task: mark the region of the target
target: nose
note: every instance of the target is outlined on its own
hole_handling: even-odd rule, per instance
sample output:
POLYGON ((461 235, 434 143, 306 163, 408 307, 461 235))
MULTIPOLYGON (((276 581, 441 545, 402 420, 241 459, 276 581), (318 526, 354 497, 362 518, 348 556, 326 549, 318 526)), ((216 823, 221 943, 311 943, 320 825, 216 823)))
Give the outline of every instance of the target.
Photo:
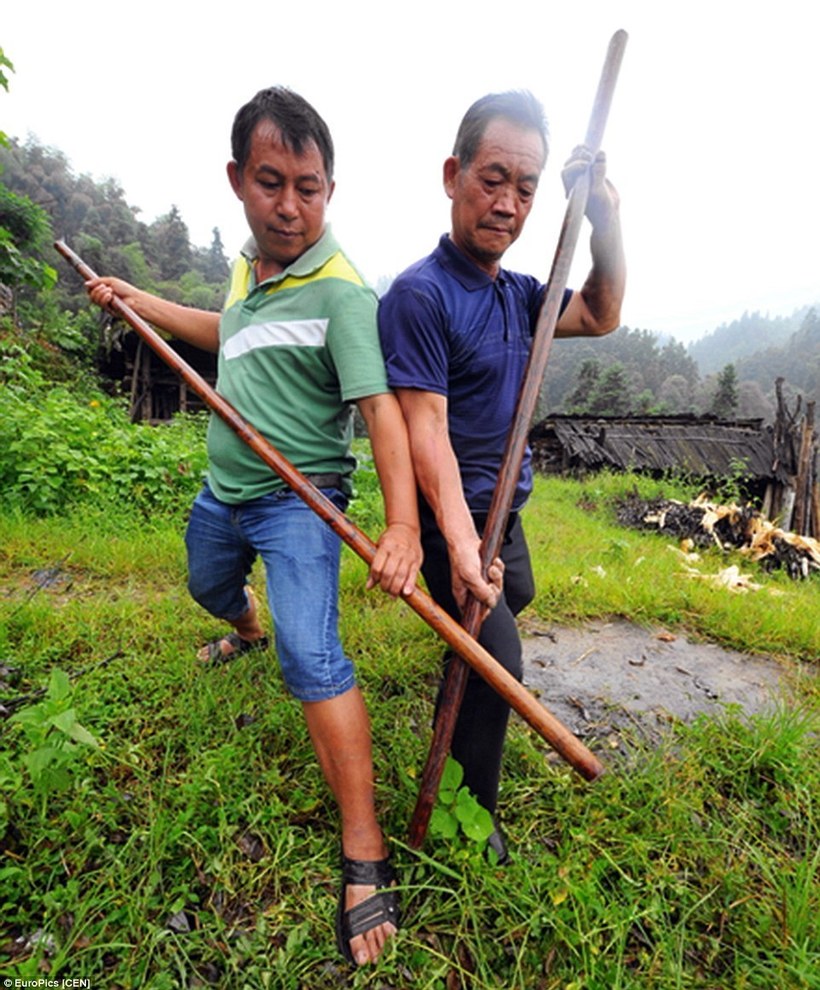
POLYGON ((515 212, 515 197, 513 191, 509 185, 505 184, 499 188, 493 203, 493 208, 495 212, 506 216, 512 216, 515 212))
POLYGON ((290 220, 295 218, 298 212, 297 207, 297 194, 295 188, 286 183, 282 188, 276 204, 277 213, 282 217, 290 220))

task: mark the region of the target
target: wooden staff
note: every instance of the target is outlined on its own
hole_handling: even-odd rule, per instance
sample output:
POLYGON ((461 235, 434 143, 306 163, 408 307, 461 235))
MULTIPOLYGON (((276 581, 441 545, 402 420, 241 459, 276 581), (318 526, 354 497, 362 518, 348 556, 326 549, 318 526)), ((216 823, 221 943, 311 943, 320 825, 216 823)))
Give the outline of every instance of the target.
MULTIPOLYGON (((482 539, 480 554, 485 574, 493 560, 500 555, 510 511, 518 481, 532 419, 538 398, 590 189, 590 177, 588 169, 576 181, 570 192, 546 293, 537 321, 532 345, 482 539)), ((467 665, 454 656, 449 663, 441 695, 430 749, 409 831, 409 844, 416 849, 422 845, 455 729, 469 674, 467 665)), ((584 143, 593 155, 599 150, 627 38, 626 31, 617 31, 611 39, 598 87, 584 143)), ((483 616, 483 606, 471 595, 463 609, 462 624, 472 637, 478 636, 483 616)))
MULTIPOLYGON (((304 502, 326 522, 349 547, 370 566, 377 548, 372 540, 357 527, 229 403, 177 354, 161 336, 130 307, 115 295, 110 305, 111 309, 130 324, 140 336, 206 403, 304 502)), ((424 592, 416 586, 402 598, 468 663, 563 757, 585 778, 594 779, 603 772, 603 764, 556 718, 550 713, 456 622, 424 592)), ((97 278, 96 274, 61 240, 54 246, 86 281, 97 278)))

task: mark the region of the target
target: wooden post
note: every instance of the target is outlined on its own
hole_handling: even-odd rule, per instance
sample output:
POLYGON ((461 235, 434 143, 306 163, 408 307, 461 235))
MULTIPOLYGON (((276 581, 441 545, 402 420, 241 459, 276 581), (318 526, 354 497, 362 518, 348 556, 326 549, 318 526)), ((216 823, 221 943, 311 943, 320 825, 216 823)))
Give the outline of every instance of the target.
POLYGON ((814 443, 814 418, 815 402, 807 402, 805 415, 802 422, 796 467, 795 490, 795 502, 793 531, 800 535, 808 535, 808 517, 810 512, 812 480, 811 474, 812 458, 812 451, 814 443))

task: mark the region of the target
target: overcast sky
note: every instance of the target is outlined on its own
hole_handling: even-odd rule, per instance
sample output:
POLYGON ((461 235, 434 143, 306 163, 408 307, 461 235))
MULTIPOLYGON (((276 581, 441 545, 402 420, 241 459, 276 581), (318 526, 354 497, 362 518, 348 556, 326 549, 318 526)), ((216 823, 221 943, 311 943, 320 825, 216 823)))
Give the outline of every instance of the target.
MULTIPOLYGON (((147 223, 177 204, 196 244, 209 245, 213 226, 219 227, 227 254, 233 257, 245 236, 244 218, 224 176, 233 114, 255 91, 273 84, 287 84, 307 97, 329 122, 337 148, 337 189, 329 211, 335 233, 370 281, 395 273, 430 250, 449 225, 448 202, 441 187, 441 169, 466 106, 486 92, 527 87, 545 104, 553 149, 528 226, 504 264, 547 277, 565 208, 559 166, 583 138, 609 39, 620 28, 630 37, 604 141, 611 177, 621 192, 629 277, 623 323, 692 340, 749 311, 788 316, 799 305, 820 301, 820 182, 818 176, 820 71, 814 5, 806 1, 692 0, 679 4, 629 0, 576 0, 569 2, 423 0, 402 4, 347 1, 207 5, 176 0, 7 3, 0 24, 0 45, 14 64, 8 95, 0 91, 0 129, 23 140, 30 134, 67 154, 75 172, 116 178, 147 223)), ((571 283, 579 285, 588 268, 587 231, 583 231, 571 283)))

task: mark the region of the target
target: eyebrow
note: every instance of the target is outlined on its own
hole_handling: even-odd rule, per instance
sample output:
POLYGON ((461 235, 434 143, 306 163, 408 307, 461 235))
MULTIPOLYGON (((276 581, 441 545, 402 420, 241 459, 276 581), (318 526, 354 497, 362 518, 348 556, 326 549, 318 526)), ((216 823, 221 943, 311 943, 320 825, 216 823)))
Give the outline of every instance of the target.
MULTIPOLYGON (((263 163, 258 166, 258 173, 274 176, 279 179, 285 179, 286 177, 284 173, 270 165, 263 163)), ((313 172, 305 173, 296 176, 295 181, 297 182, 312 181, 321 183, 323 179, 321 174, 318 170, 313 172)))
MULTIPOLYGON (((481 171, 488 171, 496 173, 506 180, 511 182, 512 178, 510 170, 499 163, 492 162, 482 167, 481 171)), ((533 174, 531 175, 525 175, 521 177, 520 181, 537 185, 541 174, 533 174)))

